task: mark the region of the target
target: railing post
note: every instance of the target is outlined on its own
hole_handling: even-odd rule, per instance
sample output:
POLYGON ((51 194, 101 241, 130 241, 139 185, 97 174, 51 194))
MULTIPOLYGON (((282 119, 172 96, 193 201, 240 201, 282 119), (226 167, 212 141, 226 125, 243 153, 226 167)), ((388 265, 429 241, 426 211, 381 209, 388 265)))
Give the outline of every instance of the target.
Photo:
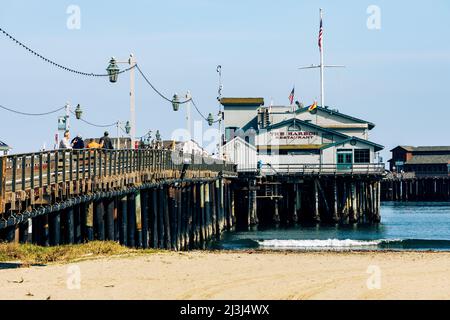
POLYGON ((21 165, 22 174, 21 175, 21 190, 23 190, 23 192, 26 188, 26 155, 22 155, 21 158, 22 158, 21 165))
POLYGON ((12 192, 15 192, 16 190, 16 184, 17 166, 17 158, 18 157, 14 156, 12 158, 12 187, 11 185, 12 192))

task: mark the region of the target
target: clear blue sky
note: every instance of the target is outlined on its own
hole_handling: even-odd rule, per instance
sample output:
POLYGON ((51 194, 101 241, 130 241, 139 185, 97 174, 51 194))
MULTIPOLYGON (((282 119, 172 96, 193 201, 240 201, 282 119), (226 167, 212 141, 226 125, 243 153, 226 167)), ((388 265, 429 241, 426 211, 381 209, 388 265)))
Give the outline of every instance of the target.
MULTIPOLYGON (((271 96, 276 104, 285 104, 294 83, 298 99, 310 104, 319 94, 319 79, 316 71, 298 71, 297 66, 319 62, 319 53, 317 45, 319 6, 324 8, 326 63, 345 64, 347 69, 328 71, 326 75, 327 104, 349 114, 374 122, 378 126, 372 131, 371 139, 389 149, 398 144, 421 145, 449 145, 450 91, 450 4, 447 0, 423 1, 265 1, 259 0, 124 1, 84 0, 62 1, 45 1, 1 0, 0 25, 31 47, 62 64, 91 72, 103 72, 110 56, 125 58, 133 51, 142 68, 165 94, 181 93, 190 88, 204 114, 217 111, 217 75, 215 70, 218 63, 223 66, 224 96, 263 96, 269 104, 271 96), (66 8, 73 3, 81 8, 81 30, 68 30, 66 8), (368 5, 378 5, 381 10, 381 30, 369 30, 366 25, 368 5)), ((38 112, 62 106, 67 100, 83 106, 86 120, 99 123, 109 123, 129 117, 128 76, 122 76, 115 86, 102 79, 91 79, 66 73, 40 61, 5 38, 0 37, 0 53, 2 68, 0 74, 0 104, 25 111, 38 112)), ((28 118, 1 111, 0 139, 13 146, 15 152, 35 151, 45 142, 51 147, 57 123, 55 115, 41 118, 28 118)), ((176 113, 137 77, 137 135, 143 135, 146 131, 160 129, 167 138, 173 130, 184 126, 184 112, 176 113)), ((86 136, 100 136, 103 131, 72 120, 73 132, 79 132, 86 136)))

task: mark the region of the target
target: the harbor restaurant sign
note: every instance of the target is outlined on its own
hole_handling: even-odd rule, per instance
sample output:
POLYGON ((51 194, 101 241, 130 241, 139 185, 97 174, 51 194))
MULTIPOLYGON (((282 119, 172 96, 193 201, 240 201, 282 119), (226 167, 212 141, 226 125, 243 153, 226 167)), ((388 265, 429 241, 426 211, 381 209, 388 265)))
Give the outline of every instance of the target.
POLYGON ((314 136, 318 136, 318 132, 314 131, 303 131, 299 128, 294 131, 293 130, 283 131, 273 131, 269 133, 271 137, 276 139, 283 140, 289 140, 306 139, 310 139, 316 137, 314 136))

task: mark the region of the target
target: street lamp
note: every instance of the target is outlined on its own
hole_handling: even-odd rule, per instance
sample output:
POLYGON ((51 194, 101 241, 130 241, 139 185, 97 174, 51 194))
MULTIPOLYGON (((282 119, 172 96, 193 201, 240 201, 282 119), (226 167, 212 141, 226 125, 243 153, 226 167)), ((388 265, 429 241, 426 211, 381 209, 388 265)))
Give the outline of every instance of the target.
POLYGON ((212 113, 209 113, 207 120, 209 126, 212 126, 214 122, 214 119, 212 113))
POLYGON ((131 128, 130 123, 128 120, 125 125, 125 132, 128 134, 130 134, 131 128))
POLYGON ((120 70, 118 66, 117 67, 117 62, 114 57, 112 57, 106 70, 107 70, 109 77, 110 82, 112 83, 116 83, 118 79, 118 75, 120 70))
POLYGON ((118 64, 129 64, 130 66, 129 70, 130 74, 130 121, 129 121, 131 141, 131 146, 134 150, 135 146, 136 129, 135 108, 135 68, 134 68, 137 64, 136 60, 133 54, 130 54, 129 60, 125 61, 118 61, 117 62, 115 58, 111 58, 108 68, 106 69, 108 73, 110 82, 112 83, 116 83, 118 79, 119 71, 118 64))
POLYGON ((80 104, 78 104, 75 110, 75 115, 77 120, 80 120, 83 112, 81 108, 80 104))
POLYGON ((173 109, 176 113, 179 109, 180 103, 179 97, 176 93, 173 97, 172 103, 173 109))

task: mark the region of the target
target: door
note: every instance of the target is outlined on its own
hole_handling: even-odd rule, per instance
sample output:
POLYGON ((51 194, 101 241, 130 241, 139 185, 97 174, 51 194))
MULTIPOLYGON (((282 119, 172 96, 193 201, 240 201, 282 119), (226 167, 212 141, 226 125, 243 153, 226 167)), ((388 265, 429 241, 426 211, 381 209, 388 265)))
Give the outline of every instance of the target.
POLYGON ((352 169, 353 159, 353 154, 352 150, 338 150, 337 153, 337 170, 350 170, 352 169))

